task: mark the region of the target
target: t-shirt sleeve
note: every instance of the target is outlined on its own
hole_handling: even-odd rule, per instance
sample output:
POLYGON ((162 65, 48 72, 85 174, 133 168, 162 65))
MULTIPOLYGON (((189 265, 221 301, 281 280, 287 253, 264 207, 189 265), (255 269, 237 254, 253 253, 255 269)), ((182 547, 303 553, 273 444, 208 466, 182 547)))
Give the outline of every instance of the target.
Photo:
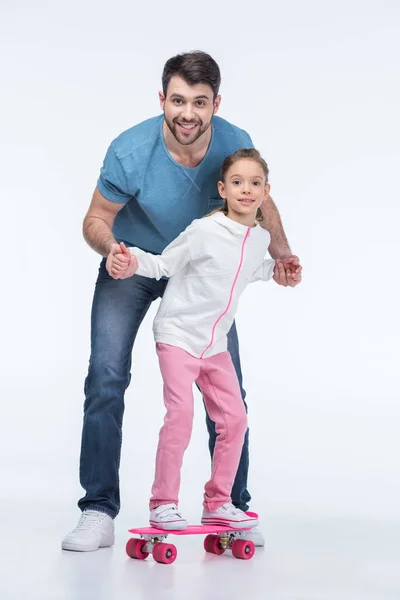
POLYGON ((243 138, 243 148, 254 148, 254 145, 252 140, 249 134, 244 130, 242 130, 243 138))
POLYGON ((101 194, 108 200, 119 203, 126 203, 133 197, 128 193, 126 175, 120 160, 117 155, 112 143, 107 152, 101 169, 99 178, 97 182, 97 186, 101 194))

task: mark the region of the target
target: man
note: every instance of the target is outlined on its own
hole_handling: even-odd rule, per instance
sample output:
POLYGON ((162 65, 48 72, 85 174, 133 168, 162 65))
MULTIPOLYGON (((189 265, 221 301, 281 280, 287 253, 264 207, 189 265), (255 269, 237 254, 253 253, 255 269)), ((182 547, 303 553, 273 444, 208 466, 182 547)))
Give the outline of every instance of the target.
MULTIPOLYGON (((220 73, 218 65, 207 53, 193 52, 172 57, 165 65, 162 78, 163 91, 159 95, 163 114, 143 122, 121 134, 109 147, 91 203, 83 225, 84 236, 89 245, 104 257, 100 266, 92 307, 91 355, 85 386, 85 399, 80 468, 80 481, 87 494, 77 503, 83 513, 76 528, 63 539, 62 548, 67 550, 90 551, 114 544, 114 520, 120 509, 119 470, 125 389, 129 386, 132 347, 139 327, 152 301, 163 295, 167 282, 147 279, 139 276, 123 279, 108 271, 106 257, 120 252, 119 242, 158 254, 195 219, 203 216, 222 203, 217 191, 220 167, 225 157, 241 147, 253 147, 249 134, 216 116, 221 100, 219 95, 220 73)), ((297 257, 291 255, 278 212, 272 200, 268 198, 263 207, 266 224, 271 236, 270 254, 277 260, 279 271, 275 279, 279 284, 295 286, 301 281, 301 269, 297 257)), ((248 456, 248 431, 232 493, 232 503, 242 510, 247 510, 250 496, 247 490, 248 456)), ((228 336, 228 347, 239 381, 244 402, 237 332, 234 324, 228 336)), ((209 446, 212 455, 216 439, 215 424, 206 416, 210 439, 209 446)), ((253 542, 263 545, 262 532, 252 530, 253 542)))

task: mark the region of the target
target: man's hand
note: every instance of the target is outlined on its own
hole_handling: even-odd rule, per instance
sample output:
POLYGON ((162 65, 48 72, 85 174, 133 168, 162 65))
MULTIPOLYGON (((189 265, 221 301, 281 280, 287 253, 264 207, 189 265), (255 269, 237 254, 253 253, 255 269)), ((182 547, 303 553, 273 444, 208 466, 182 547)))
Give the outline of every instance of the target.
POLYGON ((113 244, 107 257, 106 266, 108 272, 113 279, 124 279, 133 276, 136 272, 138 268, 138 262, 136 257, 130 253, 123 242, 119 244, 113 244))
POLYGON ((300 283, 302 279, 302 268, 299 262, 299 257, 292 255, 277 259, 275 265, 273 278, 275 282, 286 287, 294 287, 300 283))

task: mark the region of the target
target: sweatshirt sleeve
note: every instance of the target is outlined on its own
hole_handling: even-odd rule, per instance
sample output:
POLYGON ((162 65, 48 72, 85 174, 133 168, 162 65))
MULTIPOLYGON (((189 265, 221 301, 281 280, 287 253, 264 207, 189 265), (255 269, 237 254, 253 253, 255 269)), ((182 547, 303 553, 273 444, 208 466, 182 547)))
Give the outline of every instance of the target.
POLYGON ((257 270, 253 273, 252 277, 251 282, 260 281, 258 280, 268 281, 273 277, 273 273, 275 264, 275 260, 271 259, 265 259, 257 270))
POLYGON ((137 257, 139 267, 136 274, 146 277, 160 280, 163 276, 170 277, 183 269, 190 260, 190 251, 188 239, 189 235, 186 229, 172 242, 167 246, 161 255, 154 255, 135 247, 129 248, 129 251, 137 257))

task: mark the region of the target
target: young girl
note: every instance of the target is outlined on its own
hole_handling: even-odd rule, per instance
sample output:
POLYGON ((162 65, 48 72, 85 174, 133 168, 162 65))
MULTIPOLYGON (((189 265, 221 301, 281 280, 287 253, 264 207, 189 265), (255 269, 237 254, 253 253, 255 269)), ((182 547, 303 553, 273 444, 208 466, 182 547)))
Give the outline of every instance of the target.
POLYGON ((213 457, 211 478, 205 486, 202 523, 238 527, 255 527, 258 520, 236 508, 231 502, 230 494, 238 466, 247 425, 247 417, 236 374, 227 347, 227 335, 233 323, 240 295, 249 282, 272 279, 275 261, 265 258, 270 241, 270 234, 258 224, 262 217, 260 206, 269 193, 268 166, 255 149, 241 149, 225 159, 221 169, 221 180, 218 184, 219 193, 225 201, 224 206, 204 218, 196 220, 158 256, 121 244, 121 253, 110 257, 112 272, 121 279, 135 274, 158 279, 166 275, 169 281, 153 324, 156 347, 164 384, 164 400, 167 411, 159 439, 150 507, 150 525, 167 530, 184 529, 189 525, 178 508, 182 459, 191 437, 193 414, 193 383, 197 383, 202 391, 208 414, 216 424, 217 438, 213 457))

